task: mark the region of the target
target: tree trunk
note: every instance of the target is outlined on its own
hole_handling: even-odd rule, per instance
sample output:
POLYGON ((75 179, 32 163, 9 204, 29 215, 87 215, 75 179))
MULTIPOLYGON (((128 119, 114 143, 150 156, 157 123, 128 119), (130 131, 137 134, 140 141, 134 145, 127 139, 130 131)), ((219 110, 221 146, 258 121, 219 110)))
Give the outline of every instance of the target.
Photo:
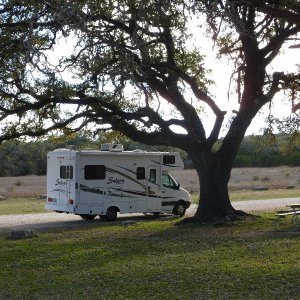
POLYGON ((225 222, 239 218, 240 215, 245 215, 245 213, 235 210, 231 204, 228 191, 228 181, 229 183, 232 168, 232 164, 230 160, 220 159, 215 155, 211 155, 208 157, 206 156, 205 162, 195 166, 199 177, 200 187, 200 194, 199 205, 195 215, 192 221, 206 223, 225 222))

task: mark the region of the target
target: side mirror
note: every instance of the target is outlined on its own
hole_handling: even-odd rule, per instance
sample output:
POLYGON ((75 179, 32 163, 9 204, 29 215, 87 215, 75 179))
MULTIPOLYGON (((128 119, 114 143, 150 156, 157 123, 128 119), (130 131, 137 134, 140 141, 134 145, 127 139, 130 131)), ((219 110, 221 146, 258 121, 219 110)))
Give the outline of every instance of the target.
POLYGON ((180 183, 178 183, 177 188, 179 191, 180 189, 180 183))

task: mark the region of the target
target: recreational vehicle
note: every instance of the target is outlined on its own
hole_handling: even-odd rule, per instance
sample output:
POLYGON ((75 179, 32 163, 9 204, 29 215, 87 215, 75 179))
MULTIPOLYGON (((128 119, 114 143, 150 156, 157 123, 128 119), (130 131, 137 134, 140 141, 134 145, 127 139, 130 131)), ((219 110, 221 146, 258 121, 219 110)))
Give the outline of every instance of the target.
POLYGON ((150 213, 154 214, 167 213, 183 216, 190 205, 190 194, 178 184, 169 173, 169 171, 183 168, 183 161, 178 153, 164 152, 148 152, 139 150, 129 151, 123 151, 123 146, 119 144, 105 144, 98 150, 82 150, 58 149, 48 153, 47 164, 47 196, 46 209, 58 212, 72 213, 78 215, 87 220, 94 219, 98 214, 102 220, 114 221, 119 213, 150 213))

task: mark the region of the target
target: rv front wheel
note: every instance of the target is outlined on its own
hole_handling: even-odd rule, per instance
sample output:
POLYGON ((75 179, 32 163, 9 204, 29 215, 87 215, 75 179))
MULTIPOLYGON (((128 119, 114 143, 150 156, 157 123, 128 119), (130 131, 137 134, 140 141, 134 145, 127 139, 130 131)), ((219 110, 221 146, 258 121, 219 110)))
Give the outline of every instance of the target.
POLYGON ((113 207, 109 207, 106 212, 106 213, 105 217, 107 221, 115 221, 117 217, 117 209, 113 207))
POLYGON ((173 214, 177 215, 181 217, 185 214, 186 210, 186 207, 184 203, 182 202, 177 203, 174 207, 173 212, 173 214))

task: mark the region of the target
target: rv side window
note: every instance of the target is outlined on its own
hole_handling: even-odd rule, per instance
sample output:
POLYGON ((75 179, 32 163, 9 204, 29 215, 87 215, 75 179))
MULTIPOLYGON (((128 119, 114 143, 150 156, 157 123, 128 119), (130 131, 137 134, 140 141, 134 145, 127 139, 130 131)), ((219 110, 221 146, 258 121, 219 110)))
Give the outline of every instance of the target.
POLYGON ((175 156, 173 155, 164 155, 163 158, 163 164, 167 165, 171 164, 175 164, 175 156))
POLYGON ((87 180, 104 179, 105 179, 106 173, 106 169, 104 165, 86 165, 84 169, 84 178, 87 180))
POLYGON ((60 178, 63 179, 73 179, 73 166, 60 166, 60 178))
POLYGON ((149 181, 153 183, 156 183, 156 169, 150 169, 150 175, 149 173, 150 176, 149 181))
POLYGON ((145 168, 143 167, 138 167, 136 172, 137 178, 138 180, 142 180, 145 179, 145 168))

